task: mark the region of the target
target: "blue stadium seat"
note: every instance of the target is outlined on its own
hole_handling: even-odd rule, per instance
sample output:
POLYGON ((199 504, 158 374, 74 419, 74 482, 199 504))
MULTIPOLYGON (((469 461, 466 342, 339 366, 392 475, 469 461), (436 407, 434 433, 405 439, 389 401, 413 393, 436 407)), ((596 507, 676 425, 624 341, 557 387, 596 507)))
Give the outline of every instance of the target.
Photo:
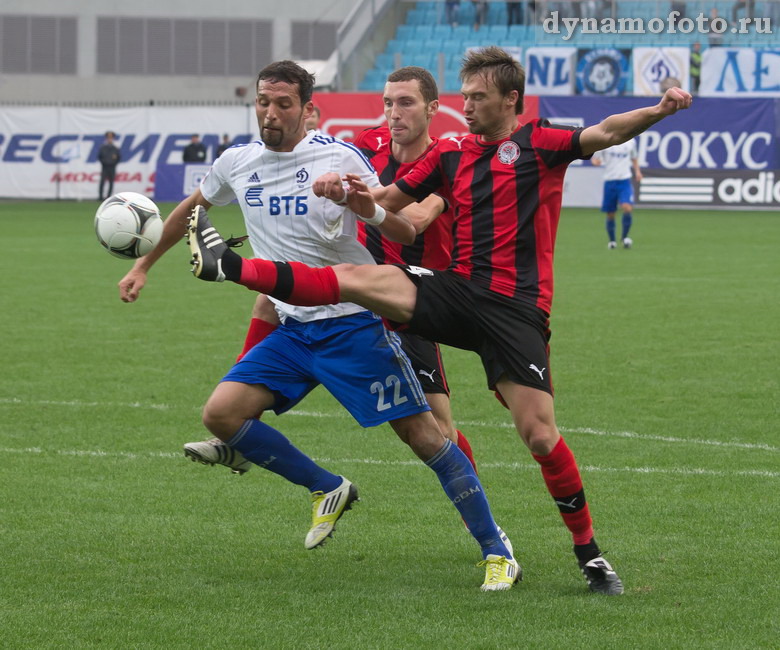
POLYGON ((452 30, 450 26, 445 24, 446 25, 434 25, 432 32, 432 37, 439 41, 449 40, 452 36, 452 30))
POLYGON ((426 23, 435 25, 440 24, 447 24, 445 18, 445 14, 442 6, 438 8, 434 7, 425 10, 424 19, 426 23))
POLYGON ((374 63, 377 69, 382 69, 393 66, 394 62, 394 53, 383 52, 376 55, 374 63))
POLYGON ((459 21, 458 19, 459 25, 472 26, 475 20, 475 11, 472 2, 461 2, 458 13, 459 21))
POLYGON ((488 7, 487 24, 496 25, 500 24, 505 25, 507 24, 507 20, 506 3, 502 2, 489 2, 488 7))
POLYGON ((435 54, 426 51, 424 52, 420 52, 405 54, 402 55, 402 65, 407 66, 419 66, 428 69, 433 68, 435 54))
MULTIPOLYGON (((491 40, 495 41, 502 40, 508 35, 507 27, 504 23, 504 25, 492 25, 488 27, 487 32, 487 37, 491 40)), ((482 28, 479 32, 482 37, 482 28)))
POLYGON ((393 53, 402 51, 406 43, 397 39, 392 39, 388 41, 388 42, 385 48, 385 52, 392 54, 393 53))
POLYGON ((414 31, 414 38, 421 41, 426 42, 430 42, 433 38, 433 32, 434 26, 429 24, 421 24, 415 26, 414 31))
POLYGON ((450 93, 455 92, 459 92, 462 84, 459 75, 459 68, 450 68, 445 73, 444 87, 443 90, 450 93))
POLYGON ((416 53, 421 52, 427 50, 428 46, 428 39, 418 39, 413 37, 408 40, 403 41, 403 46, 400 51, 403 53, 409 53, 413 52, 416 53))
POLYGON ((409 11, 406 17, 406 24, 411 25, 420 25, 426 22, 426 13, 417 9, 413 9, 409 11))
POLYGON ((398 25, 396 33, 396 39, 405 41, 413 38, 414 34, 415 26, 407 24, 398 25))
POLYGON ((449 55, 462 53, 464 51, 463 42, 459 40, 449 39, 451 40, 446 40, 439 43, 438 50, 445 53, 449 55))
POLYGON ((448 59, 447 63, 447 67, 450 69, 457 68, 458 70, 462 62, 462 59, 465 54, 466 50, 464 48, 463 51, 456 53, 451 54, 448 59))
POLYGON ((468 38, 473 38, 474 33, 470 24, 459 24, 458 26, 453 28, 453 38, 457 39, 464 40, 468 38))
POLYGON ((529 30, 527 26, 523 25, 512 25, 508 27, 507 33, 507 37, 520 41, 525 40, 529 30))
POLYGON ((523 41, 507 38, 495 42, 496 45, 503 48, 510 47, 523 47, 523 41))
POLYGON ((478 40, 473 39, 469 39, 463 42, 463 50, 464 52, 472 48, 480 48, 484 47, 484 43, 478 40))
POLYGON ((449 55, 446 55, 442 53, 436 53, 432 55, 430 70, 434 76, 438 78, 440 72, 443 74, 445 70, 449 67, 450 59, 449 55))
POLYGON ((384 84, 388 76, 395 70, 402 66, 398 65, 394 65, 384 68, 378 70, 378 71, 382 78, 382 83, 384 84))
POLYGON ((371 91, 380 90, 384 87, 386 76, 379 71, 372 69, 367 74, 359 86, 359 90, 371 91))

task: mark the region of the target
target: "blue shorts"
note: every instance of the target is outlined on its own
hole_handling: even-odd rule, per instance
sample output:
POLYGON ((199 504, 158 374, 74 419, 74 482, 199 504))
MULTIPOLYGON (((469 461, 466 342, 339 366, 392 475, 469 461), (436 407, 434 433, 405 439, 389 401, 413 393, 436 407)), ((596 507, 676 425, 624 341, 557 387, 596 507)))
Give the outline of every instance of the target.
POLYGON ((221 380, 250 384, 262 384, 275 395, 274 413, 280 414, 292 408, 320 383, 350 412, 362 427, 371 427, 396 419, 430 410, 419 382, 396 334, 385 329, 380 319, 371 312, 361 312, 352 315, 303 323, 290 319, 248 352, 221 380))
POLYGON ((631 179, 605 181, 601 211, 608 213, 616 212, 618 205, 625 203, 633 204, 634 201, 633 190, 631 179))

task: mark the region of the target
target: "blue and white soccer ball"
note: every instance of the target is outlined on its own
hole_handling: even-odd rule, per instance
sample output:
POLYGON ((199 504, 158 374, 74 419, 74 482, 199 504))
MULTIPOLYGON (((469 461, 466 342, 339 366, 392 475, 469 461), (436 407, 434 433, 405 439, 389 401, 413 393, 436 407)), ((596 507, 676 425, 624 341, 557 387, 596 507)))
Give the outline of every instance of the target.
POLYGON ((141 257, 150 252, 160 240, 163 229, 163 223, 158 206, 146 196, 133 192, 122 192, 110 196, 99 206, 95 215, 95 230, 99 243, 111 254, 122 259, 133 259, 141 257))

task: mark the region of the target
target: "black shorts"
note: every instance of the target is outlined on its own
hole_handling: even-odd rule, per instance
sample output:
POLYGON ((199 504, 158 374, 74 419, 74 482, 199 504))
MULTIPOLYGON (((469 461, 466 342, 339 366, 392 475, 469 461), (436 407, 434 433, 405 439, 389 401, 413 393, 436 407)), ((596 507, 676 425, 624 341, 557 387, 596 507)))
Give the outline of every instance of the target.
POLYGON ((433 271, 417 267, 399 265, 417 286, 417 300, 411 321, 399 329, 439 343, 477 352, 482 360, 489 388, 495 391, 495 384, 503 376, 516 383, 539 389, 552 394, 553 390, 549 367, 549 343, 550 335, 548 315, 536 307, 491 291, 450 271, 433 271))
POLYGON ((450 394, 443 363, 438 344, 406 331, 397 332, 401 340, 403 350, 409 358, 413 369, 422 386, 424 394, 450 394))

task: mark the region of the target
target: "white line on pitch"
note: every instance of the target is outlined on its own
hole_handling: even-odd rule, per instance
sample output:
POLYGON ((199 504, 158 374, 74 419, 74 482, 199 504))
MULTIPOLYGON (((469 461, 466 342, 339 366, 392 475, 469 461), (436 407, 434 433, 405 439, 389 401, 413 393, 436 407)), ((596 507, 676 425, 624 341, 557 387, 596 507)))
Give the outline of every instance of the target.
MULTIPOLYGON (((700 468, 673 467, 669 468, 651 467, 603 467, 583 464, 580 469, 586 472, 654 474, 666 474, 688 476, 715 476, 719 477, 738 476, 772 478, 780 478, 780 472, 765 470, 741 470, 725 471, 700 468)), ((134 460, 141 460, 149 458, 178 459, 184 458, 183 454, 170 452, 110 452, 99 450, 48 450, 38 447, 29 447, 25 448, 0 448, 1 454, 54 454, 64 456, 105 458, 122 458, 134 460)), ((412 459, 408 460, 389 460, 366 458, 334 458, 320 457, 313 459, 319 463, 375 465, 390 466, 422 466, 421 461, 412 459)), ((538 471, 538 464, 507 462, 480 462, 480 467, 489 468, 534 471, 538 471)))
MULTIPOLYGON (((718 440, 644 434, 627 431, 604 431, 586 427, 571 427, 559 426, 561 433, 567 433, 642 440, 731 448, 750 449, 773 452, 780 452, 780 447, 759 443, 750 443, 735 441, 722 441, 718 440)), ((0 398, 0 404, 9 404, 78 407, 94 407, 131 408, 161 410, 172 410, 183 407, 163 404, 133 402, 127 403, 68 401, 38 400, 25 400, 13 398, 0 398)), ((352 419, 347 412, 325 412, 294 410, 284 414, 292 416, 342 419, 352 419)), ((464 420, 457 423, 465 427, 481 427, 501 429, 514 429, 514 425, 510 422, 472 421, 464 420)), ((189 410, 200 410, 201 406, 196 407, 186 407, 189 410)))
MULTIPOLYGON (((585 427, 571 427, 559 426, 559 430, 563 433, 567 433, 646 440, 724 447, 729 447, 777 452, 780 448, 762 443, 747 443, 735 441, 722 441, 705 439, 655 435, 651 434, 641 434, 627 431, 623 432, 603 431, 585 427)), ((459 425, 466 427, 472 426, 514 429, 514 425, 510 423, 498 423, 482 421, 458 421, 459 425)))

